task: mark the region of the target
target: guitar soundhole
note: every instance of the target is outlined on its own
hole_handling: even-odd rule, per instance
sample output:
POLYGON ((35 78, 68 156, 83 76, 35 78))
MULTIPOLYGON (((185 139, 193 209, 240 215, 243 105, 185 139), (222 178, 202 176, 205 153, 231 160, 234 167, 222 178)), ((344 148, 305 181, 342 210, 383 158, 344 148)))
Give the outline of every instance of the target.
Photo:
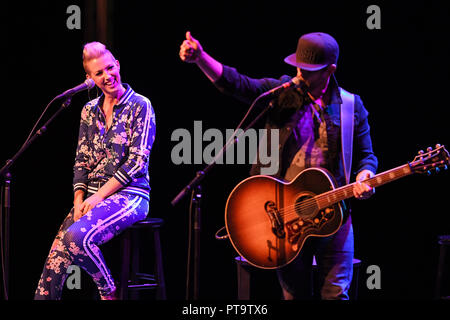
POLYGON ((296 199, 295 204, 295 210, 296 212, 301 218, 305 219, 310 218, 317 214, 317 210, 318 210, 316 202, 311 198, 315 195, 311 194, 307 193, 309 194, 302 194, 296 199))

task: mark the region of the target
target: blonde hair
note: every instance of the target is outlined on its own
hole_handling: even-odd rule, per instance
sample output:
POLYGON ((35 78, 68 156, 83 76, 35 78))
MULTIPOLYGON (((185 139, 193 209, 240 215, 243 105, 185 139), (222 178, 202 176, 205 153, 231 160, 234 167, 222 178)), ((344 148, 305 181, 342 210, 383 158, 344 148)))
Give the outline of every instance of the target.
POLYGON ((86 66, 89 61, 93 59, 95 59, 106 54, 108 54, 113 58, 111 59, 116 60, 112 54, 106 47, 105 45, 99 42, 92 42, 84 44, 83 53, 82 57, 83 61, 83 66, 86 73, 90 73, 86 66))

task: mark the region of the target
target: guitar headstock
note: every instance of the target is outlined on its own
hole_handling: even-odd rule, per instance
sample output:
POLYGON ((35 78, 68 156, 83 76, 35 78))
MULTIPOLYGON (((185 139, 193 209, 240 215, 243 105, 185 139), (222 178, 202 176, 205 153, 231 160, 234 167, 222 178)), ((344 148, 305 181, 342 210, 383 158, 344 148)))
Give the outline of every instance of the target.
POLYGON ((428 147, 426 152, 420 150, 417 155, 412 162, 409 163, 411 170, 416 173, 425 173, 429 174, 433 171, 439 172, 441 168, 445 170, 450 166, 450 157, 449 153, 444 146, 437 144, 434 149, 428 147))

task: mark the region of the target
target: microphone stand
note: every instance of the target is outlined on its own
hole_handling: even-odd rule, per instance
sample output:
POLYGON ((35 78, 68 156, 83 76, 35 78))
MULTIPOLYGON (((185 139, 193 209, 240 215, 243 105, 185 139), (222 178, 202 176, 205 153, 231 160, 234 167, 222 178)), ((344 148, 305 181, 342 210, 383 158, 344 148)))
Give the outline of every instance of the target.
MULTIPOLYGON (((70 104, 72 95, 69 95, 55 114, 30 138, 24 144, 19 150, 11 159, 7 160, 5 165, 0 170, 0 177, 4 183, 2 183, 1 195, 0 199, 1 203, 0 210, 0 239, 2 271, 3 289, 4 300, 8 300, 9 287, 10 247, 10 230, 11 194, 12 176, 9 169, 22 154, 34 141, 36 139, 44 134, 47 130, 48 125, 56 118, 62 110, 67 108, 70 104)), ((62 96, 58 96, 51 101, 53 101, 62 96)))
MULTIPOLYGON (((191 191, 191 204, 189 210, 189 217, 195 219, 192 225, 190 220, 189 226, 193 225, 194 235, 194 252, 193 271, 194 277, 193 296, 193 300, 198 300, 199 296, 200 270, 200 246, 201 224, 201 218, 200 214, 201 210, 200 201, 202 197, 201 190, 201 183, 208 173, 216 164, 219 157, 227 150, 251 127, 273 106, 271 101, 244 130, 236 137, 236 133, 240 128, 245 119, 242 120, 233 134, 215 158, 203 170, 197 171, 196 175, 178 194, 171 202, 173 207, 191 191)), ((190 276, 190 250, 188 256, 186 299, 187 301, 189 298, 191 289, 189 280, 190 276)), ((261 98, 269 96, 271 92, 269 91, 262 94, 255 99, 248 110, 247 115, 261 98)))

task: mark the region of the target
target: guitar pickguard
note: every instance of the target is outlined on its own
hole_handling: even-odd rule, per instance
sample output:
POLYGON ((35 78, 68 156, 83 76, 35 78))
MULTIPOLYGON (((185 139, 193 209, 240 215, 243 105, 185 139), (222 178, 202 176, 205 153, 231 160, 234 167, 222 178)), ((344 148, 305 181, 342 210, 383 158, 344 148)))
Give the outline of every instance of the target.
POLYGON ((286 223, 287 237, 288 242, 290 243, 294 251, 298 251, 298 244, 300 239, 305 237, 311 234, 320 235, 322 227, 327 224, 327 222, 333 218, 335 214, 335 209, 331 207, 317 212, 314 216, 302 217, 296 218, 286 223))

